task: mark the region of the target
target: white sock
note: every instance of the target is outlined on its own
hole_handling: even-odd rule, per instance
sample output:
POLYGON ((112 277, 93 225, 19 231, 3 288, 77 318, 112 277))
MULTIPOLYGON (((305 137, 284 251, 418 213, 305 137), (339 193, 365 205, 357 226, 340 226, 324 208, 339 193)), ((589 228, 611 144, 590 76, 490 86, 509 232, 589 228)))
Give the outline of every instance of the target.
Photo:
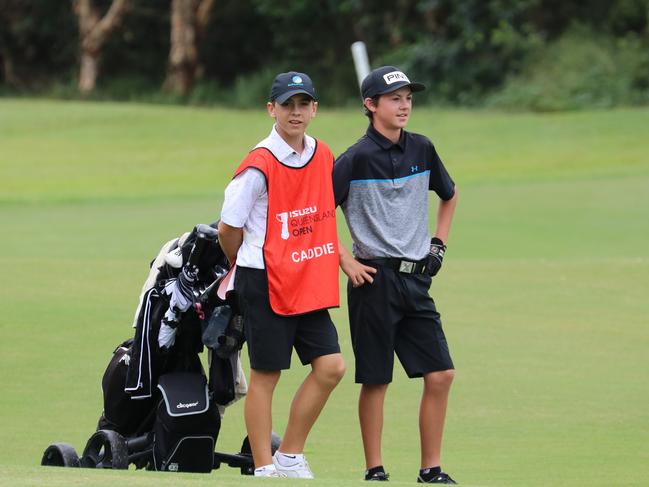
POLYGON ((256 472, 271 471, 276 471, 276 468, 274 464, 268 464, 270 465, 266 465, 256 468, 255 469, 255 474, 256 472))
POLYGON ((290 466, 302 461, 304 459, 304 455, 300 453, 301 454, 295 453, 285 453, 278 450, 275 455, 275 458, 280 465, 285 466, 290 466))

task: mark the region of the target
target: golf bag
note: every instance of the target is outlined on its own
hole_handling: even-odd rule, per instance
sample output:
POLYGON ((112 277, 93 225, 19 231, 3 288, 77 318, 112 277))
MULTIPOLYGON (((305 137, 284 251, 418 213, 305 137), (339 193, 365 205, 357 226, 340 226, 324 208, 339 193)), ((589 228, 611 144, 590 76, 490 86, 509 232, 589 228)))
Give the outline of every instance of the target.
POLYGON ((243 342, 241 320, 229 302, 219 299, 215 292, 219 281, 227 272, 227 261, 218 244, 216 229, 206 225, 198 225, 192 232, 165 244, 152 264, 151 273, 145 284, 138 309, 134 337, 120 344, 115 350, 102 379, 104 409, 97 426, 97 431, 114 431, 127 438, 146 434, 151 440, 151 456, 139 459, 135 466, 158 470, 208 472, 213 468, 215 447, 221 424, 221 410, 245 390, 245 379, 241 373, 238 352, 243 342), (209 385, 199 357, 204 348, 203 340, 211 346, 209 356, 209 385), (160 332, 164 325, 173 335, 173 342, 160 346, 160 332))
POLYGON ((132 400, 130 395, 124 391, 130 359, 131 346, 134 339, 129 339, 121 344, 114 350, 113 355, 104 373, 102 380, 102 387, 104 403, 103 412, 99 420, 97 430, 113 430, 124 436, 131 436, 151 429, 153 422, 151 412, 155 405, 155 397, 147 398, 140 400, 132 400))

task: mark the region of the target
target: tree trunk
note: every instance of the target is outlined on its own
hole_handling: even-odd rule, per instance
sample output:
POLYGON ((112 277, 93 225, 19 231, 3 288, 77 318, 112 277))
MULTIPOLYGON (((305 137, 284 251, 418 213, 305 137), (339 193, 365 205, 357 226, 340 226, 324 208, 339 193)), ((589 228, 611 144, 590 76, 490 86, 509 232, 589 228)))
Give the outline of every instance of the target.
POLYGON ((99 71, 99 65, 101 57, 101 52, 106 41, 112 33, 120 24, 129 0, 113 0, 105 15, 101 18, 97 8, 93 5, 92 0, 74 0, 74 11, 78 18, 79 27, 80 53, 79 91, 84 95, 88 94, 94 90, 99 71))
POLYGON ((201 72, 198 53, 198 41, 204 32, 209 21, 214 0, 172 0, 171 9, 171 42, 167 75, 164 85, 164 90, 180 95, 186 95, 191 89, 195 81, 201 72))
POLYGON ((80 58, 80 69, 78 86, 81 93, 85 95, 93 91, 95 87, 98 75, 99 63, 99 52, 82 51, 80 58))
POLYGON ((13 61, 11 55, 7 49, 0 48, 0 58, 2 65, 2 71, 5 83, 12 87, 19 87, 21 84, 20 80, 15 73, 13 61))

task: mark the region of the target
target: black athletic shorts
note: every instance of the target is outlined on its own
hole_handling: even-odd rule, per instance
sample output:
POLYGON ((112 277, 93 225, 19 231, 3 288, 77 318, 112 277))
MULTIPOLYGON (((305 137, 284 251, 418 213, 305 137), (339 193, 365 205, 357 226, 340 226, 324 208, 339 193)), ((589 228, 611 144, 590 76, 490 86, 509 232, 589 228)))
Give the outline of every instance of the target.
POLYGON ((267 275, 265 270, 242 267, 237 267, 234 287, 238 297, 239 305, 244 321, 244 328, 251 368, 261 370, 277 371, 290 368, 292 349, 295 349, 303 365, 309 364, 317 357, 340 352, 337 331, 326 309, 296 316, 281 316, 272 311, 269 300, 267 275))
POLYGON ((446 370, 454 368, 440 318, 434 302, 428 293, 432 278, 425 274, 404 274, 386 267, 376 266, 377 270, 372 284, 367 283, 357 288, 348 283, 348 304, 351 336, 355 359, 355 382, 363 384, 386 384, 392 381, 394 358, 395 351, 409 378, 420 377, 429 372, 446 370))

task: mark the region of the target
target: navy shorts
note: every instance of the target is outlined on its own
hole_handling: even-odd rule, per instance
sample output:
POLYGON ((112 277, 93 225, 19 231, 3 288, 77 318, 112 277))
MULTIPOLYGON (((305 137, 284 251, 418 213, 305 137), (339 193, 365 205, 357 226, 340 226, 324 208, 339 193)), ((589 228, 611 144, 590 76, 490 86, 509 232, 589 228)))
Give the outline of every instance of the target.
POLYGON ((425 274, 404 274, 386 267, 377 266, 373 284, 366 283, 356 289, 348 283, 348 304, 351 336, 355 359, 355 382, 363 384, 386 384, 392 381, 395 352, 409 378, 420 377, 429 372, 448 370, 454 368, 435 303, 428 293, 432 278, 425 274))
POLYGON ((270 306, 267 275, 265 270, 242 267, 237 267, 234 287, 238 297, 238 304, 244 320, 244 328, 251 368, 259 370, 277 371, 290 368, 292 351, 294 347, 303 365, 309 364, 317 357, 340 352, 337 331, 326 309, 295 316, 282 316, 273 312, 270 306))

